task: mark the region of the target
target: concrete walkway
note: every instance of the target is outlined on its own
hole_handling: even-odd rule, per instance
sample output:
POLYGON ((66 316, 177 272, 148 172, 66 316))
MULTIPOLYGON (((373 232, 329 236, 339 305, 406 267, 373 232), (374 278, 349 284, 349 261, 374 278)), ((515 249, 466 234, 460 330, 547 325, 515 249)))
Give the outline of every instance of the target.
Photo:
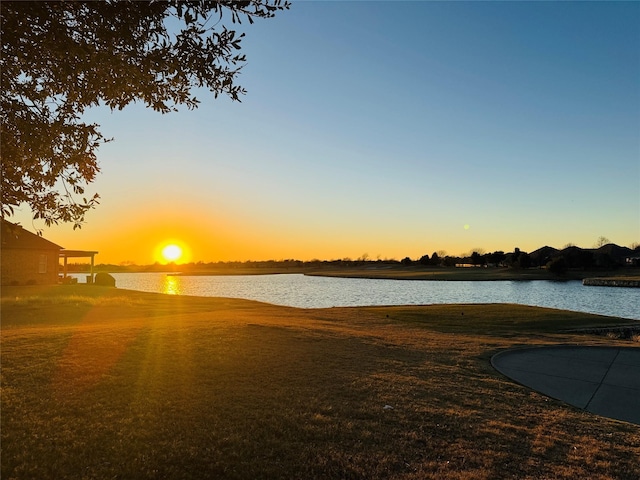
POLYGON ((554 346, 508 350, 494 355, 491 363, 499 372, 521 384, 548 396, 562 401, 595 414, 640 425, 640 347, 602 347, 554 346))

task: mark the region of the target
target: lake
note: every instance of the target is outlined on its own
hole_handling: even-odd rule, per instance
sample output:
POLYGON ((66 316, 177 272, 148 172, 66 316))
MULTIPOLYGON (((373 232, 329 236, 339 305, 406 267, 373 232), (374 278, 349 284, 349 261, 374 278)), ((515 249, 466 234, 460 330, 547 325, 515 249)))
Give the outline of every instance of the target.
POLYGON ((511 303, 554 308, 640 320, 640 289, 628 288, 583 286, 580 281, 450 281, 359 279, 307 276, 300 274, 224 276, 170 276, 163 273, 113 273, 118 288, 169 294, 241 298, 281 305, 303 308, 322 308, 338 306, 411 305, 469 303, 511 303))

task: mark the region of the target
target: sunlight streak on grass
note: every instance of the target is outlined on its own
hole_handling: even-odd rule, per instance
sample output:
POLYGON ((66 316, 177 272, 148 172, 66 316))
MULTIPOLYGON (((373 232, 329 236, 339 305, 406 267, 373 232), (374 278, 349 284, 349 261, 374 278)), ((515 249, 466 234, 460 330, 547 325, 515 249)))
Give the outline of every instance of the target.
MULTIPOLYGON (((615 323, 613 318, 515 305, 457 305, 318 309, 304 310, 237 300, 175 296, 90 288, 81 309, 67 299, 55 308, 44 298, 26 306, 3 297, 2 314, 12 327, 2 332, 1 478, 75 478, 80 471, 85 478, 312 478, 466 479, 515 478, 639 478, 640 439, 637 426, 597 417, 538 394, 508 380, 491 368, 490 357, 498 350, 524 344, 620 344, 621 340, 558 331, 578 325, 615 323), (120 309, 110 299, 122 298, 120 309)), ((79 287, 57 291, 82 292, 79 287)))

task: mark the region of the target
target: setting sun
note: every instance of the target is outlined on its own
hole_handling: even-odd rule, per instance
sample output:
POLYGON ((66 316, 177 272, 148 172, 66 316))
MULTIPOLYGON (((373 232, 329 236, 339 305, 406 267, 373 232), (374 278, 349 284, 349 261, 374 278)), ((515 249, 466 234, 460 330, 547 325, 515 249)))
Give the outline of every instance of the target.
POLYGON ((183 252, 180 246, 174 244, 170 244, 163 248, 162 253, 163 258, 169 262, 174 262, 178 260, 182 257, 183 252))
POLYGON ((192 251, 190 245, 182 240, 174 237, 167 237, 162 243, 157 243, 153 251, 153 258, 157 263, 164 264, 185 264, 192 261, 192 251))

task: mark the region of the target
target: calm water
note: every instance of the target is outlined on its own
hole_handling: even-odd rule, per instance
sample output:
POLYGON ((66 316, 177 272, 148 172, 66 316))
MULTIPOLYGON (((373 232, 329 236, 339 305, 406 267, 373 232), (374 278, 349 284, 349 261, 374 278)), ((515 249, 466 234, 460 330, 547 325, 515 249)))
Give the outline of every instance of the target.
POLYGON ((250 276, 169 276, 159 273, 115 273, 116 284, 119 288, 171 294, 243 298, 281 305, 305 308, 318 308, 338 306, 404 305, 411 304, 480 303, 512 303, 586 312, 640 320, 640 288, 585 287, 578 281, 563 282, 543 281, 455 281, 379 280, 317 277, 294 274, 250 276))

